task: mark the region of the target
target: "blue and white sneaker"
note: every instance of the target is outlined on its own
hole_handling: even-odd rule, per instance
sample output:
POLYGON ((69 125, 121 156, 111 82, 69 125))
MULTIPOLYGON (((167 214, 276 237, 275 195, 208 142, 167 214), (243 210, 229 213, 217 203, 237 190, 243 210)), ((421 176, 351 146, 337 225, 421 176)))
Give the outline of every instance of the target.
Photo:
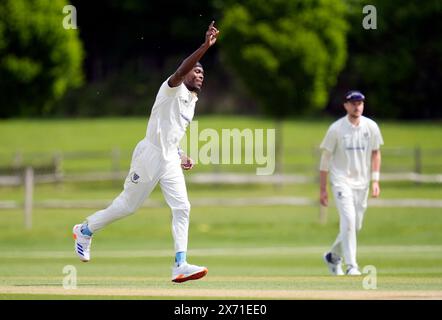
POLYGON ((88 262, 90 259, 90 248, 92 240, 92 236, 89 236, 82 234, 81 229, 82 224, 78 224, 73 227, 73 236, 75 240, 75 243, 74 248, 76 253, 80 260, 84 262, 88 262))
POLYGON ((179 266, 175 266, 173 267, 172 276, 172 281, 178 283, 184 282, 190 280, 195 280, 199 279, 203 277, 208 273, 208 269, 205 267, 198 266, 194 265, 190 265, 186 261, 179 266))
POLYGON ((336 275, 340 276, 345 274, 344 273, 342 267, 342 258, 333 254, 330 252, 326 252, 323 256, 323 258, 328 267, 329 270, 332 275, 336 275))

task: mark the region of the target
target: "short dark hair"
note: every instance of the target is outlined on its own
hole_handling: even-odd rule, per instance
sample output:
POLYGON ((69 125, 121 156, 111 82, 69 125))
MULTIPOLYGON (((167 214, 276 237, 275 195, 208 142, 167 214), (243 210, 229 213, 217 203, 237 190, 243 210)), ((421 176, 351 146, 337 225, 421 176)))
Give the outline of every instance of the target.
POLYGON ((204 69, 201 63, 199 62, 197 62, 194 67, 202 67, 200 68, 204 69))

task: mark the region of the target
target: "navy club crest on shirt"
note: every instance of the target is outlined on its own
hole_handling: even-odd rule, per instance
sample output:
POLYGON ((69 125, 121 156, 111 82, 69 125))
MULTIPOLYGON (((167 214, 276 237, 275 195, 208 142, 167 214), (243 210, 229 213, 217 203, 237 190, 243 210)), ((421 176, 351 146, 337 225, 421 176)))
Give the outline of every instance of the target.
POLYGON ((139 182, 140 177, 137 173, 133 172, 133 174, 132 172, 130 176, 131 182, 132 182, 136 184, 139 182))

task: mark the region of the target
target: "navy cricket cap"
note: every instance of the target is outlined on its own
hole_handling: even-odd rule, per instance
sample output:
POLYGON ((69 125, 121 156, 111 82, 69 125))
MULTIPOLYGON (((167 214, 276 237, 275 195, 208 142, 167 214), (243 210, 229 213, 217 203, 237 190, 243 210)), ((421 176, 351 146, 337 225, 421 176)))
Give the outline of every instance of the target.
POLYGON ((359 91, 354 90, 347 92, 345 95, 345 101, 363 101, 365 100, 365 96, 359 91))

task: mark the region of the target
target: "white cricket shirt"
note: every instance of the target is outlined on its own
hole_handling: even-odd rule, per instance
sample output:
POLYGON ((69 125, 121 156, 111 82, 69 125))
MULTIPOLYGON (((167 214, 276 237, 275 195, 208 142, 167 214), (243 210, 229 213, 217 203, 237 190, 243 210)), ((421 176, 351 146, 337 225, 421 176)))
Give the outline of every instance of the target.
POLYGON ((168 161, 176 160, 178 156, 177 148, 185 133, 187 127, 192 120, 194 115, 195 105, 198 99, 196 94, 188 90, 184 83, 178 86, 173 88, 168 85, 169 77, 161 86, 155 100, 148 123, 146 134, 147 140, 161 149, 163 158, 168 161))
POLYGON ((330 181, 333 186, 346 185, 356 189, 360 189, 368 187, 370 181, 371 171, 371 155, 373 150, 377 150, 384 144, 382 136, 378 126, 374 121, 368 118, 361 116, 359 126, 354 126, 349 120, 347 115, 332 124, 329 128, 323 141, 319 147, 328 151, 333 155, 330 161, 330 181))

